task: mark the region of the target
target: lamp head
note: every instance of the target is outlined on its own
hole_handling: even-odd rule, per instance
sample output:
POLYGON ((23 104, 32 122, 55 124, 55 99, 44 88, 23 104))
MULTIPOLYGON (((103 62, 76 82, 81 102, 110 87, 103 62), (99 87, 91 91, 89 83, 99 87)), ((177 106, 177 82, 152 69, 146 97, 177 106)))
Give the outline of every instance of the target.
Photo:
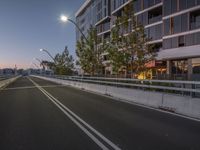
POLYGON ((62 15, 61 14, 60 19, 62 22, 67 22, 68 21, 68 17, 64 15, 62 15))

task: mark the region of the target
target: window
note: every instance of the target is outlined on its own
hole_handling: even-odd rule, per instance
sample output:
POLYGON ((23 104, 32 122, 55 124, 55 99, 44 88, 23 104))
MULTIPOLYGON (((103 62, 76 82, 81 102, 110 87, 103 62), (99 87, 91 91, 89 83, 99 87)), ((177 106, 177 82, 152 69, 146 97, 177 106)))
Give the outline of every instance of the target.
POLYGON ((198 11, 191 12, 190 15, 190 29, 193 30, 191 29, 196 29, 200 27, 200 10, 196 10, 198 11))
POLYGON ((166 49, 170 49, 172 46, 172 39, 170 38, 168 39, 164 39, 163 42, 163 48, 166 49))
POLYGON ((149 38, 152 40, 156 40, 161 39, 162 35, 162 26, 160 23, 159 25, 153 26, 148 28, 149 32, 149 38))
POLYGON ((164 19, 164 34, 165 36, 170 34, 170 19, 166 19, 165 21, 164 19))
POLYGON ((200 44, 200 32, 196 33, 195 32, 194 39, 194 44, 196 45, 200 44))
POLYGON ((144 9, 148 8, 148 0, 144 0, 143 3, 144 9))
POLYGON ((187 8, 191 8, 191 7, 195 6, 196 0, 187 0, 187 8))
POLYGON ((187 70, 188 64, 187 60, 178 60, 176 61, 172 61, 172 74, 187 74, 187 70))
POLYGON ((141 11, 141 0, 138 0, 134 1, 134 11, 136 12, 141 11))
POLYGON ((188 14, 186 13, 187 14, 182 14, 181 17, 181 32, 189 31, 188 30, 188 14))
POLYGON ((155 52, 159 52, 160 50, 161 48, 162 50, 162 43, 156 43, 148 46, 152 46, 153 51, 155 52))
POLYGON ((186 9, 187 7, 187 0, 179 0, 179 9, 182 10, 186 9))
POLYGON ((178 39, 178 47, 182 47, 185 46, 185 37, 183 36, 179 36, 178 39))
POLYGON ((177 0, 171 0, 171 13, 173 13, 177 12, 177 0))
POLYGON ((164 13, 164 16, 166 16, 170 14, 171 12, 171 0, 163 0, 163 7, 164 11, 163 9, 164 13))
POLYGON ((200 58, 193 58, 192 60, 193 74, 200 74, 200 58))
POLYGON ((185 36, 185 40, 186 46, 189 46, 194 45, 194 34, 189 34, 185 36))
POLYGON ((170 40, 172 40, 171 44, 172 42, 172 47, 170 48, 177 48, 178 46, 178 37, 175 37, 170 40))
POLYGON ((162 19, 162 7, 158 7, 160 8, 156 8, 148 12, 148 23, 150 24, 155 22, 163 20, 162 19))
POLYGON ((170 33, 173 34, 174 32, 174 18, 170 18, 170 33))
POLYGON ((173 18, 174 24, 173 29, 173 33, 177 33, 181 32, 181 16, 177 16, 173 18))

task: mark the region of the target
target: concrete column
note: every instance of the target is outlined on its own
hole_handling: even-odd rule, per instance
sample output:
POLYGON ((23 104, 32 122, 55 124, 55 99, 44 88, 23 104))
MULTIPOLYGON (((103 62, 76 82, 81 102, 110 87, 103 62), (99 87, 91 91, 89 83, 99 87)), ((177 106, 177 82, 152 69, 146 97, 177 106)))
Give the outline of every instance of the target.
POLYGON ((192 73, 193 75, 192 63, 192 59, 188 59, 188 68, 187 66, 188 72, 188 78, 190 81, 191 77, 192 73))

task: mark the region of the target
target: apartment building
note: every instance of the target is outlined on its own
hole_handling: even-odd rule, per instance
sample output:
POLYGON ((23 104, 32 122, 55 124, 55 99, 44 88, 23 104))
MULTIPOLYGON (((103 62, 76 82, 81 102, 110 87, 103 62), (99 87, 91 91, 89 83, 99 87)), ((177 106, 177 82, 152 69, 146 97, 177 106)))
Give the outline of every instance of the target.
MULTIPOLYGON (((133 5, 137 21, 143 24, 147 35, 151 40, 148 44, 153 44, 155 49, 158 53, 157 60, 149 65, 152 69, 152 74, 160 77, 164 76, 172 78, 195 78, 199 77, 200 71, 200 0, 136 0, 133 5)), ((84 30, 90 27, 85 25, 82 20, 86 20, 86 15, 93 15, 87 23, 91 23, 90 25, 96 26, 99 36, 103 39, 109 40, 110 36, 111 29, 117 17, 123 15, 124 7, 130 3, 130 0, 87 0, 78 11, 76 14, 76 20, 80 28, 84 30)), ((104 56, 105 64, 109 63, 105 54, 101 54, 104 56)), ((80 37, 79 30, 77 32, 77 41, 80 37)), ((105 67, 105 70, 111 70, 111 67, 105 67)), ((130 24, 130 30, 125 32, 131 32, 131 22, 130 24)))

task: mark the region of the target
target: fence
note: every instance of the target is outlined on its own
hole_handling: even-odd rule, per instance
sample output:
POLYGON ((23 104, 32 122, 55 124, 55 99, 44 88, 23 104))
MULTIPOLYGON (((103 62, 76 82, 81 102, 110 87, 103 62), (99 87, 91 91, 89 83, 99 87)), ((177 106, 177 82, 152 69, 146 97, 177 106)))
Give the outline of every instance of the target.
POLYGON ((128 88, 144 90, 161 92, 177 94, 186 95, 193 97, 200 97, 200 81, 185 81, 165 80, 141 80, 137 79, 119 78, 114 78, 94 77, 90 77, 70 76, 62 76, 55 75, 51 76, 45 76, 47 77, 60 79, 78 82, 85 83, 89 83, 103 85, 113 86, 117 87, 128 88))

